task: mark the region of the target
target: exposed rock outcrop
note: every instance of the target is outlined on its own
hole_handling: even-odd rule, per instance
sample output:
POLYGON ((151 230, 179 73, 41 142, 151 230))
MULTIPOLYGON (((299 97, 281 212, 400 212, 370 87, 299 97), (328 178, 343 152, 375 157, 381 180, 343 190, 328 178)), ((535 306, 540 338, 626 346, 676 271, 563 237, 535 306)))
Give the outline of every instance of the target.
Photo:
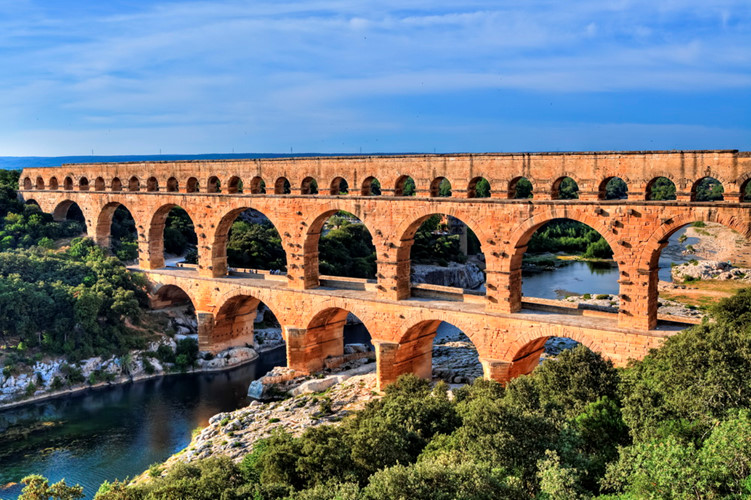
POLYGON ((475 289, 485 282, 485 276, 481 269, 474 263, 459 264, 452 261, 447 267, 443 267, 435 265, 415 264, 412 265, 413 272, 412 279, 412 283, 422 283, 467 289, 475 289))

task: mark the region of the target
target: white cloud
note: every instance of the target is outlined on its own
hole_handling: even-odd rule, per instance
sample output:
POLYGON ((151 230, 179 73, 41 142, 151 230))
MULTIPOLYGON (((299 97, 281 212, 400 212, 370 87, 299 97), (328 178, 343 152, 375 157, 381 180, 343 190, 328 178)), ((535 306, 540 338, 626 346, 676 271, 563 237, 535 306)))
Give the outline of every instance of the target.
MULTIPOLYGON (((664 2, 640 0, 560 2, 552 0, 510 1, 472 0, 459 4, 445 0, 353 2, 343 0, 175 2, 147 4, 129 11, 88 10, 83 0, 51 12, 43 2, 0 0, 0 65, 13 70, 0 73, 0 108, 7 117, 0 132, 29 129, 49 131, 60 124, 92 134, 91 123, 131 130, 161 124, 163 135, 187 125, 231 124, 236 127, 266 123, 300 135, 321 135, 317 121, 332 116, 325 130, 332 136, 349 134, 356 121, 387 126, 366 104, 372 98, 464 94, 485 90, 566 93, 667 91, 707 93, 751 89, 751 15, 745 0, 675 0, 664 2)), ((403 119, 395 113, 390 123, 403 119)))

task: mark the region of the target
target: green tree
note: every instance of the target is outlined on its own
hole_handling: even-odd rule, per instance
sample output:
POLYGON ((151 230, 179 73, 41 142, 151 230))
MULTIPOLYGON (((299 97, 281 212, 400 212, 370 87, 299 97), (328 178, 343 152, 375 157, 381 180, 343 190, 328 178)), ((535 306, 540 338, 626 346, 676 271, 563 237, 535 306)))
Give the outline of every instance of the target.
POLYGON ((31 475, 22 479, 22 483, 25 485, 18 500, 75 500, 84 498, 83 489, 80 485, 68 486, 64 479, 51 485, 47 479, 39 475, 31 475))

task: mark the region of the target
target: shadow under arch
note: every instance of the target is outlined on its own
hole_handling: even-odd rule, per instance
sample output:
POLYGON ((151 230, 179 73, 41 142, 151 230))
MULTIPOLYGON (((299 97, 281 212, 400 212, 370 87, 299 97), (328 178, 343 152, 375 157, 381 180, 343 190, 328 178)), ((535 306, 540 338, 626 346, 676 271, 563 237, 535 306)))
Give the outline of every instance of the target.
MULTIPOLYGON (((487 240, 481 228, 474 221, 453 215, 436 212, 431 212, 423 214, 399 226, 396 233, 399 242, 396 258, 400 264, 406 266, 406 269, 399 273, 397 277, 397 290, 411 290, 412 253, 414 246, 416 234, 425 221, 434 216, 443 217, 447 217, 457 222, 457 228, 461 228, 463 232, 463 236, 460 234, 460 246, 463 237, 469 239, 470 232, 475 235, 477 250, 476 254, 482 254, 485 262, 487 262, 487 256, 484 251, 482 242, 487 240)), ((411 295, 403 292, 406 296, 411 295)))
POLYGON ((509 181, 508 185, 507 196, 508 199, 528 199, 533 198, 534 186, 528 178, 523 176, 517 176, 509 181))
MULTIPOLYGON (((432 380, 434 375, 433 354, 435 350, 440 344, 435 343, 438 331, 442 326, 451 328, 470 343, 476 353, 476 347, 470 336, 451 322, 445 322, 439 319, 428 319, 419 321, 408 328, 400 338, 392 358, 388 360, 389 367, 379 367, 382 371, 382 377, 380 381, 383 385, 392 382, 401 375, 408 373, 412 373, 421 378, 432 380)), ((473 377, 482 377, 482 368, 478 358, 475 363, 473 377)), ((441 377, 446 375, 437 369, 435 374, 441 377)))
POLYGON ((172 203, 168 203, 161 206, 154 212, 149 223, 148 233, 149 249, 149 261, 151 270, 165 265, 164 253, 165 251, 165 230, 167 221, 171 211, 176 208, 182 209, 187 215, 193 228, 196 239, 195 245, 197 243, 197 234, 195 231, 195 218, 190 212, 180 205, 172 203))
POLYGON ((106 204, 102 207, 98 215, 95 230, 95 240, 97 244, 107 249, 111 248, 113 242, 112 237, 112 225, 115 213, 118 208, 122 207, 129 213, 131 218, 135 221, 132 211, 125 205, 117 200, 106 204))
POLYGON ((58 221, 73 220, 82 223, 86 226, 88 226, 81 208, 74 200, 63 200, 57 204, 52 212, 53 220, 58 221))
POLYGON ((471 179, 468 185, 467 190, 467 198, 487 198, 491 197, 491 186, 488 180, 485 177, 479 176, 471 179))
POLYGON ((285 236, 279 233, 279 227, 278 223, 256 208, 249 206, 243 206, 232 210, 222 216, 214 231, 211 243, 211 261, 208 265, 213 266, 213 276, 224 276, 229 272, 228 255, 227 248, 231 229, 238 217, 244 212, 252 209, 262 216, 267 219, 281 239, 281 248, 284 254, 284 270, 286 270, 286 266, 289 261, 289 256, 287 253, 287 245, 285 241, 285 236))
POLYGON ((167 307, 180 306, 190 306, 195 314, 196 299, 184 288, 174 284, 165 284, 160 286, 150 294, 150 305, 151 309, 162 309, 167 307))
MULTIPOLYGON (((215 321, 213 327, 205 338, 198 341, 208 350, 215 353, 230 347, 248 346, 252 347, 257 345, 255 337, 255 325, 261 305, 269 311, 275 323, 279 324, 279 316, 275 311, 275 307, 252 295, 237 293, 224 298, 215 313, 215 321)), ((282 337, 286 343, 285 331, 280 328, 282 337)))
MULTIPOLYGON (((313 288, 319 286, 320 269, 319 268, 319 247, 321 235, 326 221, 340 212, 349 213, 338 208, 330 208, 316 216, 313 220, 308 222, 308 229, 303 247, 304 261, 304 280, 306 288, 313 288)), ((351 214, 360 221, 373 239, 373 235, 378 233, 369 225, 370 221, 358 217, 353 214, 351 214)), ((375 240, 372 239, 374 247, 378 248, 375 240)), ((376 269, 376 276, 379 270, 376 269)))
POLYGON ((522 375, 526 375, 532 372, 540 363, 541 356, 546 352, 548 343, 552 340, 557 339, 567 339, 566 345, 561 350, 569 349, 575 347, 575 343, 583 345, 592 351, 602 353, 602 349, 599 343, 586 336, 574 331, 569 335, 561 337, 552 336, 538 331, 533 331, 522 335, 514 343, 511 348, 513 355, 512 361, 508 369, 506 382, 522 375))
POLYGON ((353 312, 337 306, 331 306, 318 311, 309 321, 302 335, 289 336, 289 366, 294 369, 309 373, 320 371, 326 366, 327 359, 344 357, 344 330, 349 316, 353 315, 355 320, 360 321, 370 335, 370 330, 363 320, 353 312))

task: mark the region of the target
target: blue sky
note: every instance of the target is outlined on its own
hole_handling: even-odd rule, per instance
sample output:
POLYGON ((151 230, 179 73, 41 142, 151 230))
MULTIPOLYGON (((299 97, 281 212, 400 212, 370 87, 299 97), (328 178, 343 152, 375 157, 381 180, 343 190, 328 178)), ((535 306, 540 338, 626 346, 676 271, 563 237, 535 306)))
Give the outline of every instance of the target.
POLYGON ((429 0, 324 0, 300 1, 273 0, 192 2, 0 0, 0 156, 22 155, 128 154, 253 152, 258 153, 318 152, 325 153, 533 151, 578 150, 751 148, 751 0, 514 0, 429 0))

